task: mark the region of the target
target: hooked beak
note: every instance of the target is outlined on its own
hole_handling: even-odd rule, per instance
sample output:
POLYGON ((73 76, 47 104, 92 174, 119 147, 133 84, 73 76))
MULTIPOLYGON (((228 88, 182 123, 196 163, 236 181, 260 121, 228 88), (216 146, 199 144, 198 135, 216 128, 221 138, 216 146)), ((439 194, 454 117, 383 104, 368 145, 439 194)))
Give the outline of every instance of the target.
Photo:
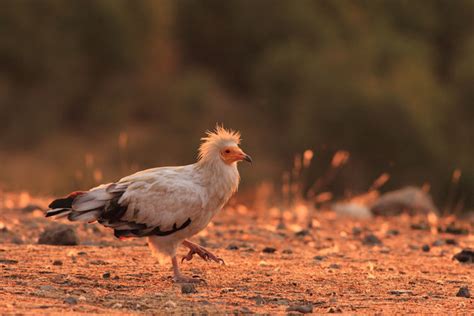
POLYGON ((244 155, 243 160, 248 161, 246 162, 252 163, 252 159, 251 156, 248 155, 244 153, 244 155))

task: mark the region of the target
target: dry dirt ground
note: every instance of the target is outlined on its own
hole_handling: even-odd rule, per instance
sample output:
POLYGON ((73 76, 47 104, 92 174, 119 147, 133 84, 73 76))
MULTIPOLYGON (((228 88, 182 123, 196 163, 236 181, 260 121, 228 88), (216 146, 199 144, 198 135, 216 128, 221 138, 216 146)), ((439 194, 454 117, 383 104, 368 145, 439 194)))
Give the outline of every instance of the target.
MULTIPOLYGON (((198 257, 182 265, 183 273, 200 277, 206 281, 195 286, 196 293, 183 294, 181 286, 172 282, 170 264, 158 264, 151 255, 143 239, 120 241, 113 238, 111 231, 96 225, 74 224, 80 240, 80 246, 60 246, 38 245, 38 237, 47 226, 55 224, 43 217, 41 211, 4 209, 0 213, 0 314, 72 314, 83 313, 106 314, 189 314, 193 313, 226 314, 260 313, 285 314, 290 306, 312 306, 314 313, 340 312, 350 314, 398 313, 453 314, 474 314, 474 299, 456 296, 460 287, 466 286, 474 293, 474 264, 463 264, 453 259, 453 255, 463 248, 474 246, 473 224, 457 220, 456 225, 466 226, 470 233, 461 235, 430 232, 430 227, 416 226, 424 219, 405 216, 367 220, 337 218, 333 212, 317 212, 314 229, 298 233, 300 227, 289 225, 283 229, 276 229, 277 221, 270 215, 256 216, 252 211, 241 208, 224 210, 209 228, 194 239, 224 259, 227 265, 205 262, 198 257), (380 240, 378 245, 372 234, 380 240)), ((181 249, 179 254, 184 255, 187 250, 181 249)))

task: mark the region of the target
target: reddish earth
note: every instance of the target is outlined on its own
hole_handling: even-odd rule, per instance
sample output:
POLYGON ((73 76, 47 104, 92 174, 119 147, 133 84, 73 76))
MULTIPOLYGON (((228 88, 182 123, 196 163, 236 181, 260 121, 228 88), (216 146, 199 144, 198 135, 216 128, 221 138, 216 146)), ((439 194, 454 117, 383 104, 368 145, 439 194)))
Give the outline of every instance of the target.
MULTIPOLYGON (((143 240, 120 241, 115 239, 110 231, 97 225, 75 225, 81 246, 60 246, 38 245, 37 240, 43 229, 53 223, 42 217, 42 211, 29 211, 4 208, 0 213, 0 313, 44 314, 69 313, 125 314, 146 313, 286 313, 289 306, 312 305, 314 313, 339 312, 354 314, 379 313, 474 314, 473 298, 456 297, 459 287, 466 286, 474 293, 474 264, 463 264, 451 258, 463 248, 474 246, 473 224, 457 221, 456 225, 463 225, 472 233, 462 235, 440 234, 426 230, 413 229, 410 225, 420 223, 422 219, 405 216, 360 220, 337 218, 333 212, 316 213, 316 227, 306 233, 295 234, 300 228, 290 225, 285 229, 276 230, 277 220, 268 214, 258 216, 251 211, 228 209, 222 212, 210 227, 194 239, 226 260, 226 266, 205 262, 198 257, 181 265, 184 273, 201 277, 206 282, 196 285, 196 293, 183 294, 180 285, 172 283, 169 264, 159 265, 151 255, 143 240), (379 238, 382 244, 367 245, 362 241, 371 234, 379 238), (265 247, 276 248, 274 253, 262 252, 265 247), (453 239, 457 245, 445 244, 445 239, 453 239), (423 245, 429 245, 429 251, 423 251, 423 245)), ((182 256, 187 249, 181 249, 182 256)))

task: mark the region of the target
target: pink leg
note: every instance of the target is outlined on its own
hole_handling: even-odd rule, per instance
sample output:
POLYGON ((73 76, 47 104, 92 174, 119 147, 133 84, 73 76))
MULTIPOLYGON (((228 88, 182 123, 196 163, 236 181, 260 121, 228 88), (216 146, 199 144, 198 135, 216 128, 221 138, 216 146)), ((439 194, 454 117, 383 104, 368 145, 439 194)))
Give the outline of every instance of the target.
POLYGON ((176 283, 197 283, 203 281, 200 279, 189 277, 187 277, 181 274, 176 256, 175 256, 173 257, 172 258, 172 263, 174 276, 173 279, 176 283))

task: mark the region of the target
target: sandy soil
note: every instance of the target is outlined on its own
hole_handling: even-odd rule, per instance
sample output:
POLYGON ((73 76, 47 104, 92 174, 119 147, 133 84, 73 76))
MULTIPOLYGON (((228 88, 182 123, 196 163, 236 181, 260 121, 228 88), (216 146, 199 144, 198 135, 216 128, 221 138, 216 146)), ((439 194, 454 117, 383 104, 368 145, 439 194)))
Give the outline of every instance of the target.
MULTIPOLYGON (((38 235, 52 222, 42 217, 42 211, 3 209, 0 214, 0 313, 42 314, 87 313, 107 314, 170 313, 272 313, 285 314, 290 306, 312 306, 314 313, 339 312, 353 314, 379 313, 474 314, 474 298, 455 297, 461 286, 467 286, 474 293, 474 264, 462 264, 451 258, 464 247, 474 247, 473 224, 458 222, 472 232, 466 235, 436 234, 427 230, 413 229, 411 224, 418 224, 422 219, 405 216, 385 219, 359 220, 337 217, 331 212, 316 213, 316 227, 307 232, 297 234, 299 227, 291 225, 284 229, 276 229, 277 221, 269 215, 256 216, 252 211, 228 209, 222 212, 210 227, 194 240, 224 258, 226 265, 205 262, 198 258, 182 264, 183 273, 201 277, 206 281, 195 286, 196 293, 183 294, 181 285, 172 283, 170 265, 157 263, 151 255, 143 239, 120 241, 113 238, 111 231, 96 225, 74 225, 81 242, 80 246, 53 246, 37 244, 38 235), (370 233, 379 238, 382 244, 370 245, 370 233), (276 249, 272 254, 263 251, 268 247, 276 249), (445 239, 453 239, 454 245, 445 243, 445 239), (430 245, 429 251, 423 251, 423 245, 430 245)), ((181 249, 182 256, 187 249, 181 249)))

